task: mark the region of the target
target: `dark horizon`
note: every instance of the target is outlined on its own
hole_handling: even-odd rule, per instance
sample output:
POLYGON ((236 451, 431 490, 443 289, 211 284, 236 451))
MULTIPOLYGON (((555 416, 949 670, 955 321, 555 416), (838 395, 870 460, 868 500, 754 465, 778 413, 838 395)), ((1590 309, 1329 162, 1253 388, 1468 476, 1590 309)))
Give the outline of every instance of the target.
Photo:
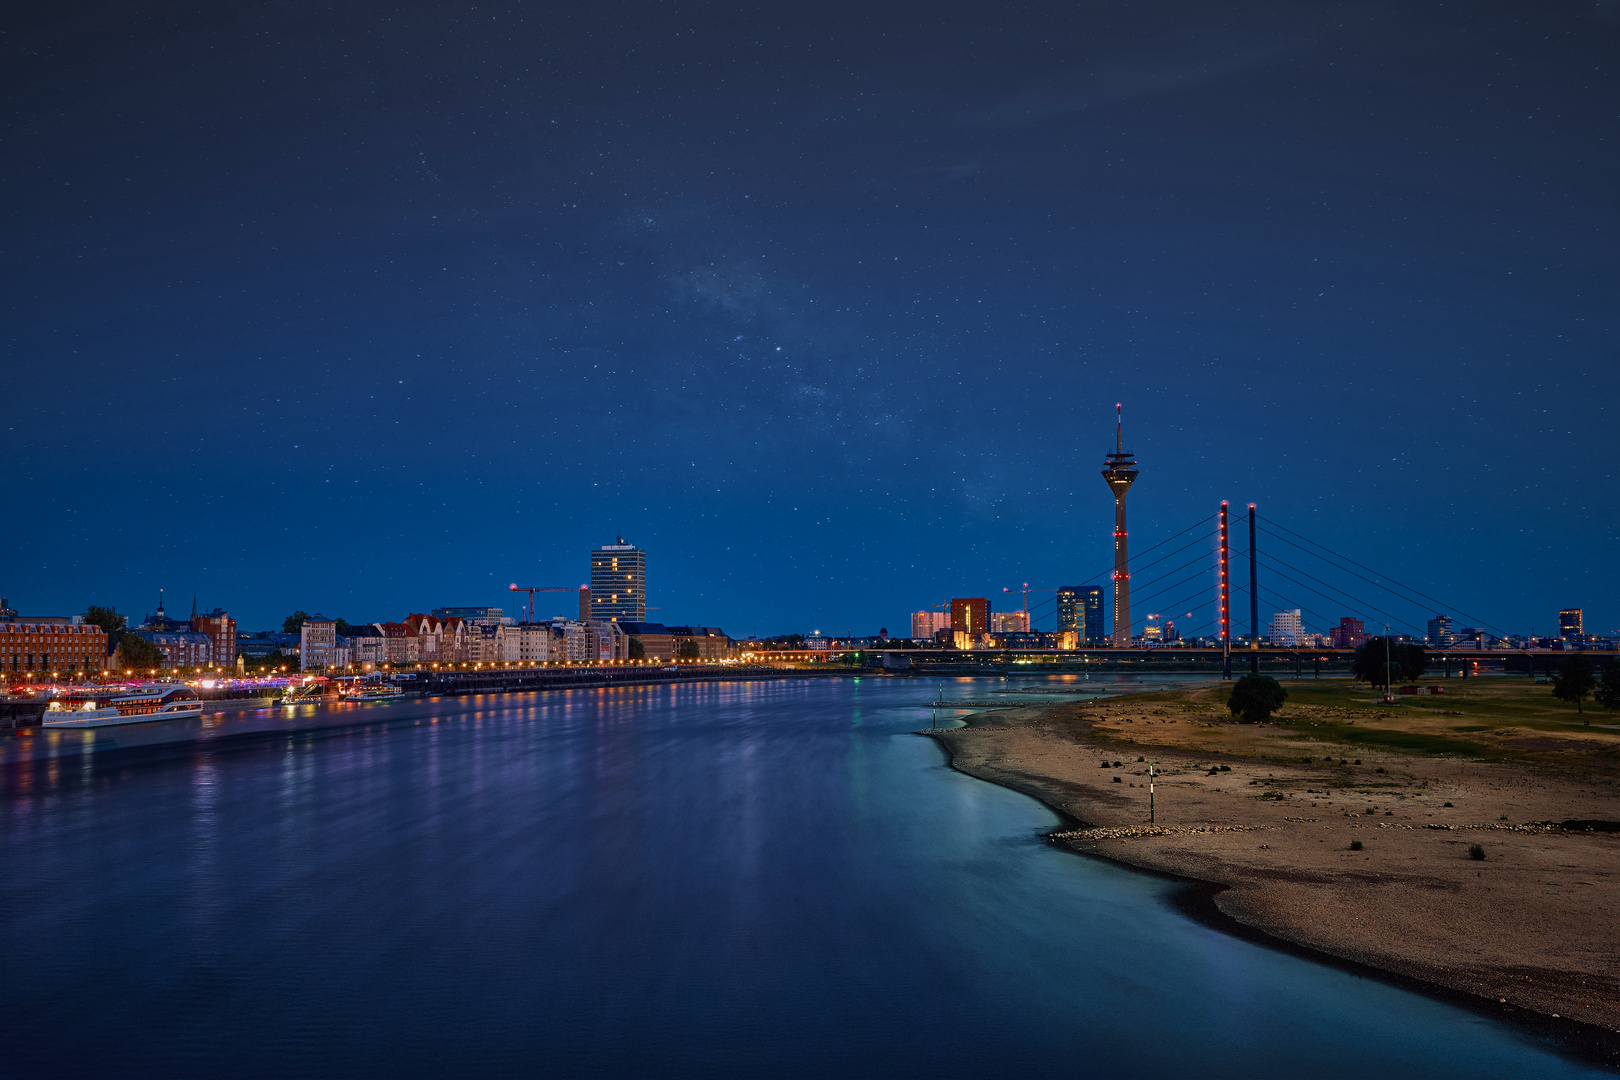
POLYGON ((219 605, 256 630, 298 609, 363 621, 458 604, 517 607, 505 586, 583 584, 589 549, 621 535, 648 551, 649 618, 750 633, 907 631, 906 614, 951 596, 987 596, 1004 611, 1003 586, 1084 584, 1112 568, 1112 498, 1099 474, 1123 401, 1126 445, 1142 469, 1129 498, 1133 553, 1204 518, 1225 498, 1516 633, 1553 631, 1559 608, 1583 607, 1589 633, 1620 629, 1615 341, 1618 10, 1614 4, 1192 5, 886 6, 406 5, 383 12, 248 3, 228 10, 147 3, 27 6, 4 19, 4 266, 5 536, 0 541, 0 592, 25 614, 70 614, 101 603, 138 618, 166 588, 170 611, 219 605))

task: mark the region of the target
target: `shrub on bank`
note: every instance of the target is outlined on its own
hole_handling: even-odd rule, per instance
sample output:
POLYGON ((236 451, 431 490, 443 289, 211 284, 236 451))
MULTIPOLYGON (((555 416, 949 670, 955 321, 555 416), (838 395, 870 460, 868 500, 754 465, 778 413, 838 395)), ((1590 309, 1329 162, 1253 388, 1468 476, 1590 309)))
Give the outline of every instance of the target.
POLYGON ((1234 686, 1227 703, 1231 713, 1247 723, 1261 723, 1269 719, 1272 713, 1282 705, 1287 697, 1287 692, 1283 690, 1275 679, 1268 676, 1249 674, 1240 679, 1234 686))

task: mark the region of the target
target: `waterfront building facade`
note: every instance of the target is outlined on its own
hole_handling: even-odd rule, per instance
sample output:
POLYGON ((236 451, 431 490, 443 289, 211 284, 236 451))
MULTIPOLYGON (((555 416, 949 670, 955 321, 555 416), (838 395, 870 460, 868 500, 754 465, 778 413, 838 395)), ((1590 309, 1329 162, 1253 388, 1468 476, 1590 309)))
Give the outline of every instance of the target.
POLYGON ((723 630, 713 627, 689 626, 673 626, 668 628, 675 646, 675 655, 680 656, 680 645, 684 642, 691 642, 696 646, 697 658, 707 660, 726 659, 733 655, 733 643, 723 630))
POLYGON ((299 661, 301 670, 318 669, 339 666, 338 644, 335 620, 316 614, 306 620, 300 629, 299 661))
POLYGON ((207 634, 193 632, 188 629, 178 630, 156 630, 143 627, 125 631, 127 635, 143 638, 157 648, 162 655, 161 668, 167 670, 194 667, 206 667, 211 665, 213 641, 207 634))
POLYGON ((643 622, 622 622, 621 626, 628 639, 627 648, 633 650, 638 645, 644 659, 668 661, 674 659, 674 638, 668 627, 662 624, 643 622))
POLYGON ((192 632, 206 635, 211 641, 211 655, 210 662, 213 666, 228 667, 234 664, 237 656, 237 630, 235 621, 224 609, 216 608, 208 613, 192 613, 189 625, 192 632))
POLYGON ((603 546, 591 551, 589 593, 590 621, 602 621, 643 623, 646 618, 646 557, 644 552, 618 537, 615 544, 603 546))
POLYGON ((11 673, 67 671, 100 671, 107 666, 107 635, 101 627, 87 624, 20 622, 0 622, 0 671, 11 673))
POLYGON ((367 671, 375 670, 386 661, 385 637, 379 624, 367 624, 351 627, 349 633, 345 635, 352 664, 367 671))

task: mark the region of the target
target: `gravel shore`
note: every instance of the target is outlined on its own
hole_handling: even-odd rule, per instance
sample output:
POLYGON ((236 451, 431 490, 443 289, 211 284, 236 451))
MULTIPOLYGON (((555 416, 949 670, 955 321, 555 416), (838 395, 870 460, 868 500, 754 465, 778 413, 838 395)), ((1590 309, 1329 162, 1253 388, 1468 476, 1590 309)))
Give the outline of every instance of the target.
POLYGON ((944 745, 959 771, 1032 795, 1068 819, 1050 840, 1081 852, 1208 885, 1216 909, 1231 920, 1292 945, 1477 997, 1505 1012, 1528 1010, 1620 1033, 1620 834, 1565 829, 1559 821, 1620 819, 1620 801, 1609 782, 1583 773, 1434 755, 1397 755, 1312 746, 1289 735, 1293 762, 1150 745, 1121 736, 1124 724, 1191 724, 1173 705, 1124 702, 1044 704, 972 715, 964 728, 924 732, 944 745), (1148 754, 1156 763, 1154 822, 1149 825, 1148 754))

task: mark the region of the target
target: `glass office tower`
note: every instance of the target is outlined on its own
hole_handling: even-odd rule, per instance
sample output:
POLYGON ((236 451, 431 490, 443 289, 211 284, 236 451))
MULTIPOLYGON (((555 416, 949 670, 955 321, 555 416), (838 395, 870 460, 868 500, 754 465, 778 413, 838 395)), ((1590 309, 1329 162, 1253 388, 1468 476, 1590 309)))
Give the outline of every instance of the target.
POLYGON ((606 545, 591 551, 590 568, 589 601, 592 620, 611 622, 646 622, 646 557, 644 552, 619 537, 614 545, 606 545))
POLYGON ((1102 644, 1106 639, 1104 624, 1104 593, 1103 586, 1066 586, 1056 590, 1057 630, 1077 630, 1086 644, 1102 644))

